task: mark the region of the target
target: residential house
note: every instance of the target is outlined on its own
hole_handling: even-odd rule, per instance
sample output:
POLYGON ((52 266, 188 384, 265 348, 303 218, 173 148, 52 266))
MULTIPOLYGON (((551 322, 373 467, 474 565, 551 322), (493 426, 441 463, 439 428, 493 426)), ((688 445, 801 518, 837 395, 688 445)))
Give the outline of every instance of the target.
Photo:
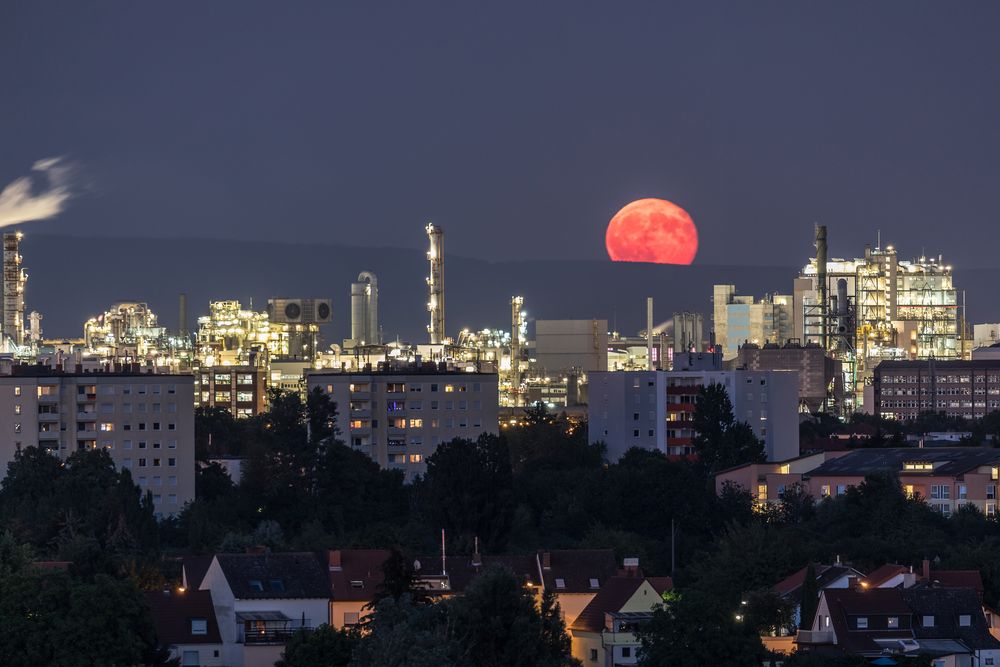
POLYGON ((637 664, 641 643, 635 631, 639 625, 650 620, 653 612, 663 601, 663 594, 672 589, 672 580, 668 577, 645 578, 636 569, 632 569, 624 575, 611 577, 568 627, 571 638, 572 655, 586 667, 595 666, 607 667, 637 664))
POLYGON ((970 588, 945 588, 932 585, 919 585, 908 588, 878 588, 830 589, 822 591, 811 629, 800 631, 796 639, 799 650, 820 653, 846 654, 868 658, 888 656, 922 656, 931 658, 934 667, 967 667, 998 664, 1000 660, 1000 643, 990 635, 977 592, 970 588))
POLYGON ((345 549, 343 550, 327 550, 326 555, 329 582, 330 610, 330 624, 337 629, 357 625, 370 611, 369 607, 373 602, 383 580, 383 565, 390 556, 391 551, 379 549, 364 550, 360 549, 345 549))
POLYGON ((210 591, 181 589, 174 592, 167 588, 160 592, 147 592, 146 596, 159 643, 170 652, 170 657, 179 660, 181 667, 216 667, 224 665, 222 656, 223 646, 210 591))
MULTIPOLYGON (((813 564, 817 591, 848 588, 852 581, 860 580, 865 575, 847 564, 840 564, 839 560, 833 564, 813 564)), ((808 570, 808 566, 790 575, 776 584, 770 589, 793 606, 793 623, 796 628, 801 625, 802 592, 808 570)))
POLYGON ((279 659, 285 644, 297 631, 307 632, 330 621, 330 585, 327 572, 315 553, 252 553, 248 554, 215 554, 198 588, 211 592, 223 645, 223 663, 229 667, 259 667, 272 665, 279 659))

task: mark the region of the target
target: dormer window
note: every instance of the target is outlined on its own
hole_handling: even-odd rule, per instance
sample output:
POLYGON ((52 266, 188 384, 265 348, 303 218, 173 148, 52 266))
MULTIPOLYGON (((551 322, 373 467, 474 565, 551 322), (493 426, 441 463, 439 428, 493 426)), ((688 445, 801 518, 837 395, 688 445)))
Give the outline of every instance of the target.
POLYGON ((192 618, 190 621, 192 635, 207 635, 207 619, 201 618, 192 618))
POLYGON ((932 615, 924 615, 922 618, 922 626, 926 628, 934 627, 935 623, 935 617, 932 615))
POLYGON ((351 588, 356 589, 361 589, 365 586, 364 585, 362 580, 353 580, 350 582, 351 588))
POLYGON ((887 620, 887 627, 890 629, 897 629, 899 626, 899 617, 895 616, 890 616, 887 620))
POLYGON ((856 620, 856 627, 859 629, 868 629, 868 617, 858 617, 856 620))
POLYGON ((251 589, 257 592, 263 592, 264 589, 262 581, 258 580, 248 580, 248 584, 251 589))
POLYGON ((589 581, 589 585, 591 589, 597 589, 600 587, 599 580, 595 578, 590 578, 589 581))
POLYGON ((971 615, 963 614, 959 616, 959 626, 964 627, 971 627, 971 615))
POLYGON ((565 584, 565 580, 562 578, 556 578, 555 581, 555 585, 557 589, 565 589, 566 585, 565 584))
POLYGON ((278 579, 273 579, 269 581, 270 589, 275 592, 283 592, 285 589, 282 580, 278 579))
POLYGON ((927 471, 934 471, 934 466, 933 462, 925 461, 912 461, 910 462, 904 462, 903 467, 904 471, 912 471, 916 472, 927 471))

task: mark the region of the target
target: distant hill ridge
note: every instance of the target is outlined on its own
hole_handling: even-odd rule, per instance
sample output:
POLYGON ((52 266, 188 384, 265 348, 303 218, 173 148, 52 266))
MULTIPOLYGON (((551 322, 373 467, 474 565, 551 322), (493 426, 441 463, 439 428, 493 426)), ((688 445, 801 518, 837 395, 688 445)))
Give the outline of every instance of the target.
MULTIPOLYGON (((427 258, 422 250, 232 240, 87 238, 34 234, 28 228, 21 248, 28 277, 25 309, 42 312, 45 337, 78 337, 84 321, 117 301, 136 300, 148 302, 165 326, 175 327, 178 320, 178 292, 188 293, 188 324, 193 330, 197 317, 207 313, 210 300, 237 299, 262 311, 269 296, 333 298, 334 321, 325 332, 328 343, 338 342, 350 333, 349 289, 361 270, 371 270, 379 277, 381 318, 385 338, 425 342, 427 258)), ((445 278, 447 333, 454 336, 462 328, 509 328, 509 297, 522 294, 530 318, 605 318, 622 333, 634 333, 645 326, 645 297, 654 296, 656 322, 666 320, 674 311, 689 310, 704 313, 709 330, 712 284, 734 283, 741 294, 790 293, 798 267, 716 266, 668 266, 597 261, 488 261, 447 255, 445 278)), ((967 290, 970 322, 1000 318, 1000 269, 956 269, 956 285, 967 290)))

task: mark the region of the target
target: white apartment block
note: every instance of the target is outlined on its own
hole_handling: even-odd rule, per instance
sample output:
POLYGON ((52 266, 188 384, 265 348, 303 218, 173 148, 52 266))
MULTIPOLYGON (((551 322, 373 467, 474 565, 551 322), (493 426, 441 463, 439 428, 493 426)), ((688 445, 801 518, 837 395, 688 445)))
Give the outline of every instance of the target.
POLYGON ((426 471, 426 459, 434 453, 440 444, 456 438, 477 439, 482 433, 498 433, 498 378, 497 374, 442 370, 414 365, 400 369, 342 372, 319 371, 308 373, 307 380, 309 392, 318 386, 336 402, 339 432, 348 445, 368 455, 384 468, 404 470, 408 481, 426 471))
POLYGON ((699 389, 710 384, 723 385, 732 403, 735 420, 749 423, 757 437, 763 441, 768 461, 784 460, 799 456, 798 375, 795 371, 686 370, 682 371, 636 371, 592 372, 589 376, 589 439, 591 443, 605 442, 608 460, 616 461, 629 449, 635 447, 660 451, 672 457, 686 457, 698 454, 692 442, 696 434, 692 426, 696 399, 699 389))
POLYGON ((0 475, 6 475, 7 466, 20 448, 38 446, 63 459, 80 450, 101 448, 106 449, 118 468, 129 470, 136 484, 152 493, 156 515, 161 516, 179 513, 185 503, 194 499, 195 460, 193 376, 103 372, 70 373, 41 367, 13 367, 10 375, 0 375, 0 475))

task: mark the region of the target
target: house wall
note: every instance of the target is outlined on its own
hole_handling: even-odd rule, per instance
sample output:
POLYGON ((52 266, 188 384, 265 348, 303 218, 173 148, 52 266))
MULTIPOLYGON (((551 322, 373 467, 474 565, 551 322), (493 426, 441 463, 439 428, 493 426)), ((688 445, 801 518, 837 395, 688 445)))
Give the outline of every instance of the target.
POLYGON ((363 619, 369 615, 371 611, 365 608, 369 601, 330 601, 330 625, 337 629, 345 628, 344 621, 344 617, 345 613, 357 613, 359 620, 363 619))
POLYGON ((237 643, 238 635, 234 609, 235 601, 232 591, 218 563, 214 557, 200 585, 200 590, 210 590, 218 626, 223 643, 223 648, 221 656, 224 664, 230 667, 240 667, 243 663, 242 644, 237 643))
POLYGON ((223 644, 179 644, 170 646, 170 654, 172 658, 176 658, 183 665, 183 657, 185 652, 192 651, 198 651, 199 667, 221 667, 227 663, 223 662, 223 644), (217 650, 219 655, 215 656, 217 650))
POLYGON ((596 593, 560 593, 556 595, 566 627, 568 627, 572 624, 587 605, 595 597, 596 593))
POLYGON ((571 652, 572 656, 581 661, 585 667, 589 667, 611 665, 606 660, 605 652, 602 643, 601 633, 579 632, 575 631, 571 633, 571 652), (592 651, 596 651, 596 659, 591 659, 592 651))

